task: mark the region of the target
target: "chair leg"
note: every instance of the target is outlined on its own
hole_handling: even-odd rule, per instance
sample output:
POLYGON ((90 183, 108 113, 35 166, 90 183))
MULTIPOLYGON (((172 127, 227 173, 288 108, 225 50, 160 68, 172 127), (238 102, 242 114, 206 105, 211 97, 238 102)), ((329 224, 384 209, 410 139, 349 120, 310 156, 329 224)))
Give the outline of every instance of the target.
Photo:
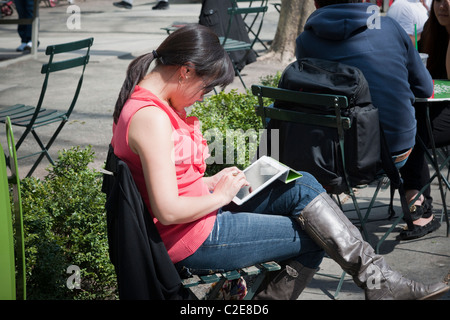
POLYGON ((240 80, 245 90, 247 90, 247 88, 238 69, 236 67, 235 69, 236 73, 237 73, 240 80))
POLYGON ((32 130, 31 127, 26 127, 24 131, 19 139, 16 143, 15 147, 16 151, 18 150, 22 143, 31 131, 32 130))
POLYGON ((349 192, 356 212, 359 220, 361 224, 361 232, 363 237, 365 241, 369 242, 368 232, 367 231, 365 222, 362 216, 360 208, 355 195, 352 189, 350 188, 349 192))
POLYGON ((446 192, 444 192, 444 188, 443 181, 446 178, 442 176, 442 175, 439 164, 437 162, 437 158, 436 151, 437 150, 433 149, 434 164, 435 168, 436 168, 438 181, 439 189, 441 197, 443 209, 443 213, 446 220, 447 227, 447 231, 446 234, 448 238, 450 234, 450 224, 449 220, 447 207, 446 202, 446 192))
POLYGON ((55 163, 48 151, 56 139, 59 133, 60 132, 67 121, 65 120, 61 122, 61 123, 58 127, 49 141, 45 146, 37 134, 34 129, 31 131, 36 141, 41 149, 40 155, 39 156, 27 174, 27 177, 30 177, 33 173, 42 160, 44 156, 45 156, 52 165, 55 165, 55 163))
POLYGON ((238 70, 236 62, 232 59, 231 60, 231 55, 230 57, 231 61, 235 72, 238 76, 245 90, 247 90, 247 88, 243 80, 239 70, 238 70))

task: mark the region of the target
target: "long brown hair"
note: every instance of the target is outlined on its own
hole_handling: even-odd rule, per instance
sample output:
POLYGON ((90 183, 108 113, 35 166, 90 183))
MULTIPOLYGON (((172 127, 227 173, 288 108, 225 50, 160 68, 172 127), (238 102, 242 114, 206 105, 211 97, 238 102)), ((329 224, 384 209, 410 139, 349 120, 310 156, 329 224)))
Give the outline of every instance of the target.
POLYGON ((446 51, 448 46, 449 36, 445 27, 439 24, 434 9, 434 4, 436 0, 433 0, 431 7, 429 18, 424 26, 419 47, 420 51, 428 54, 429 56, 427 62, 427 68, 434 79, 447 79, 446 67, 445 65, 446 51))
POLYGON ((170 34, 160 45, 156 50, 138 57, 131 62, 127 70, 127 75, 117 99, 113 116, 116 124, 124 104, 129 98, 133 92, 136 85, 145 77, 152 62, 155 60, 157 65, 174 66, 182 66, 188 63, 194 64, 197 75, 210 81, 207 85, 207 89, 211 89, 217 86, 224 88, 234 80, 234 71, 231 60, 221 45, 217 36, 210 28, 196 24, 192 24, 181 28, 170 34))

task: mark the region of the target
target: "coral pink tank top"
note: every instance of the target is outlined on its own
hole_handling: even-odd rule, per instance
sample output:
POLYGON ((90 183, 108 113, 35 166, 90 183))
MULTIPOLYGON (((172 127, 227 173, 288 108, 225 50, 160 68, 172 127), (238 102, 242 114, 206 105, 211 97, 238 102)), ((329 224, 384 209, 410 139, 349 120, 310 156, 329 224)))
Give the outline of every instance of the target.
MULTIPOLYGON (((147 207, 151 213, 151 208, 139 156, 130 149, 128 142, 128 131, 131 119, 136 112, 142 108, 152 106, 160 108, 168 115, 173 129, 174 143, 174 154, 177 180, 179 195, 194 197, 210 193, 202 178, 206 168, 205 160, 208 156, 208 147, 200 131, 199 120, 195 117, 186 117, 185 113, 179 114, 149 91, 136 85, 135 91, 124 105, 117 123, 113 125, 113 136, 111 141, 115 154, 129 166, 131 173, 147 207)), ((174 263, 182 260, 195 252, 209 235, 215 222, 217 210, 191 223, 165 226, 158 222, 156 218, 153 218, 157 228, 171 258, 174 263)))

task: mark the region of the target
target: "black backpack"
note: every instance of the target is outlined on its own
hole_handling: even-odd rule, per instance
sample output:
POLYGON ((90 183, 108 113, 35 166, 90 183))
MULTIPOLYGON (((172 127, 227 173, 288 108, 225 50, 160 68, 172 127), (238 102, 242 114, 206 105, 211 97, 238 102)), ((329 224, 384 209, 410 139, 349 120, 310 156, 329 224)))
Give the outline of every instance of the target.
MULTIPOLYGON (((349 104, 348 108, 341 110, 342 116, 348 117, 353 121, 350 130, 345 130, 345 162, 351 185, 355 186, 369 183, 374 180, 382 166, 381 155, 381 135, 378 114, 378 110, 372 103, 368 84, 362 72, 357 68, 331 61, 310 58, 306 58, 290 64, 283 73, 279 83, 280 88, 292 90, 316 93, 341 95, 347 97, 349 104)), ((344 178, 342 156, 340 152, 338 135, 336 129, 288 122, 279 123, 275 121, 270 123, 269 128, 280 128, 280 161, 295 169, 312 173, 329 193, 339 193, 347 189, 344 178)), ((274 107, 312 113, 335 115, 334 107, 320 109, 316 106, 311 106, 303 104, 293 105, 287 105, 282 101, 275 101, 274 107)))
MULTIPOLYGON (((390 217, 395 215, 393 207, 393 198, 395 190, 399 190, 403 214, 409 230, 414 229, 406 200, 403 185, 399 172, 392 159, 378 116, 378 110, 372 103, 368 83, 363 74, 358 68, 337 62, 312 58, 305 58, 292 63, 284 70, 279 83, 280 88, 305 92, 342 95, 347 97, 349 103, 348 108, 341 110, 342 116, 349 117, 352 121, 351 129, 345 131, 344 143, 345 163, 349 177, 349 182, 352 187, 373 182, 382 170, 389 176, 391 188, 390 217)), ((267 129, 280 129, 279 160, 294 169, 311 173, 323 185, 327 192, 337 194, 348 190, 345 181, 342 159, 337 131, 332 128, 271 120, 267 129)), ((320 108, 316 106, 301 104, 294 105, 279 101, 275 101, 273 107, 298 111, 335 115, 335 108, 320 108)))

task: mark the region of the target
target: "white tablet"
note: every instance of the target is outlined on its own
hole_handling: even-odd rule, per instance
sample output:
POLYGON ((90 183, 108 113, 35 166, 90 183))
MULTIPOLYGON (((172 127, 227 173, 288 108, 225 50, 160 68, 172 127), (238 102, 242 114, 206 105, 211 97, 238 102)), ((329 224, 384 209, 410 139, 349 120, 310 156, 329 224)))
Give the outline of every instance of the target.
POLYGON ((250 184, 249 186, 245 186, 242 188, 240 190, 234 198, 233 202, 240 205, 255 195, 271 183, 289 170, 289 169, 270 157, 263 156, 253 163, 243 171, 245 175, 247 180, 250 184))

